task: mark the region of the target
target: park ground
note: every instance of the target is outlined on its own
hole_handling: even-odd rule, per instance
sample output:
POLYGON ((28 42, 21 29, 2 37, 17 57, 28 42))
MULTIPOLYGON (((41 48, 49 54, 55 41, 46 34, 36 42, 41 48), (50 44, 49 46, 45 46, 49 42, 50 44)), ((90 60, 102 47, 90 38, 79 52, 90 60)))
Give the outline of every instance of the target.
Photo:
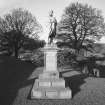
POLYGON ((43 67, 37 67, 36 65, 32 64, 29 62, 25 62, 8 57, 4 56, 0 56, 0 105, 105 105, 105 78, 103 77, 104 78, 89 77, 83 74, 75 69, 75 70, 68 67, 65 67, 59 70, 64 78, 66 82, 66 86, 68 86, 71 88, 72 92, 72 99, 56 100, 45 100, 37 99, 31 100, 30 95, 31 90, 36 78, 37 78, 40 73, 42 73, 43 69, 43 67))

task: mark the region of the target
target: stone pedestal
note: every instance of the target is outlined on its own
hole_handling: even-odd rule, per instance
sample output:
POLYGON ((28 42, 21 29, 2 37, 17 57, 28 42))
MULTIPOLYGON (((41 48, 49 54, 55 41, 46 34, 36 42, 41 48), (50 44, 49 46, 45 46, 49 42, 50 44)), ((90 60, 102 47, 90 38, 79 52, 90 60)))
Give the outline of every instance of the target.
POLYGON ((71 99, 72 95, 70 88, 65 88, 65 80, 63 78, 59 78, 59 72, 57 70, 57 51, 58 49, 56 45, 49 45, 45 46, 43 50, 44 54, 44 69, 42 74, 40 74, 38 79, 36 79, 31 92, 31 98, 34 99, 36 98, 41 99, 71 99))

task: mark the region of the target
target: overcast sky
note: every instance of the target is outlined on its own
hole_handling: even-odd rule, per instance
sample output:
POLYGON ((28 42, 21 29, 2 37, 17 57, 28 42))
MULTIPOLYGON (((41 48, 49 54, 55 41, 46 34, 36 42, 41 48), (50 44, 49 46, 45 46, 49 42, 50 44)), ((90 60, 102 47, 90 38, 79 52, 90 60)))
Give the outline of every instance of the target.
MULTIPOLYGON (((105 18, 105 0, 0 0, 0 14, 2 15, 6 13, 14 8, 16 8, 20 7, 28 9, 32 14, 36 16, 37 20, 41 23, 44 28, 48 21, 48 14, 49 10, 53 9, 54 10, 54 14, 58 21, 59 21, 61 16, 63 13, 64 8, 68 6, 69 4, 73 2, 77 2, 77 1, 85 4, 86 3, 87 3, 93 7, 102 10, 102 13, 105 18)), ((42 36, 41 34, 42 38, 43 38, 47 36, 46 34, 45 36, 45 32, 42 36)), ((104 41, 104 38, 101 40, 104 41)))

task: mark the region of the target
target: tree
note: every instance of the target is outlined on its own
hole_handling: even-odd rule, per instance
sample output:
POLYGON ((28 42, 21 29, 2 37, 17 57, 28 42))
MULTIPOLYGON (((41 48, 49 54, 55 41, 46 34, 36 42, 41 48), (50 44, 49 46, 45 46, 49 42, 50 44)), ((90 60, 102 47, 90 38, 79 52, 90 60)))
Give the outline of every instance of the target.
POLYGON ((91 8, 93 7, 86 5, 88 4, 84 5, 83 4, 76 2, 78 3, 73 3, 68 6, 65 10, 61 20, 58 26, 58 33, 57 38, 62 40, 64 44, 70 47, 70 48, 74 48, 77 53, 79 52, 81 48, 86 48, 86 46, 85 42, 87 43, 89 40, 88 47, 92 45, 92 43, 90 43, 90 41, 93 42, 100 39, 105 33, 105 25, 104 20, 101 14, 101 11, 97 10, 99 9, 91 8))
POLYGON ((30 38, 26 38, 26 40, 23 47, 24 47, 25 50, 29 50, 33 51, 39 48, 40 48, 44 47, 45 43, 45 41, 43 40, 35 40, 31 38, 30 40, 30 38))
POLYGON ((14 52, 16 59, 18 56, 18 52, 21 47, 23 47, 24 44, 27 38, 25 37, 31 37, 29 36, 33 37, 34 35, 34 39, 38 39, 38 34, 41 30, 42 28, 41 26, 36 19, 31 13, 26 10, 19 8, 20 9, 15 9, 10 13, 6 14, 3 18, 0 18, 0 42, 1 48, 8 50, 11 54, 12 53, 14 52))

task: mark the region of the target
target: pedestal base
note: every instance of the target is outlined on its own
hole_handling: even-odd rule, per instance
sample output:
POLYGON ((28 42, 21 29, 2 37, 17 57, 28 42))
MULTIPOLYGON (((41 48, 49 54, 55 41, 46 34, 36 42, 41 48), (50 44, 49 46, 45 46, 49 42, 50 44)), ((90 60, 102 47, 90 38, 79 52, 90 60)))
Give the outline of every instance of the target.
POLYGON ((38 89, 33 89, 31 94, 31 98, 34 99, 71 99, 72 98, 72 94, 70 89, 66 88, 36 88, 38 89))
POLYGON ((65 88, 65 80, 61 78, 42 78, 44 79, 40 78, 38 80, 37 78, 32 89, 31 94, 31 98, 34 99, 71 99, 72 97, 72 93, 70 88, 65 88))

